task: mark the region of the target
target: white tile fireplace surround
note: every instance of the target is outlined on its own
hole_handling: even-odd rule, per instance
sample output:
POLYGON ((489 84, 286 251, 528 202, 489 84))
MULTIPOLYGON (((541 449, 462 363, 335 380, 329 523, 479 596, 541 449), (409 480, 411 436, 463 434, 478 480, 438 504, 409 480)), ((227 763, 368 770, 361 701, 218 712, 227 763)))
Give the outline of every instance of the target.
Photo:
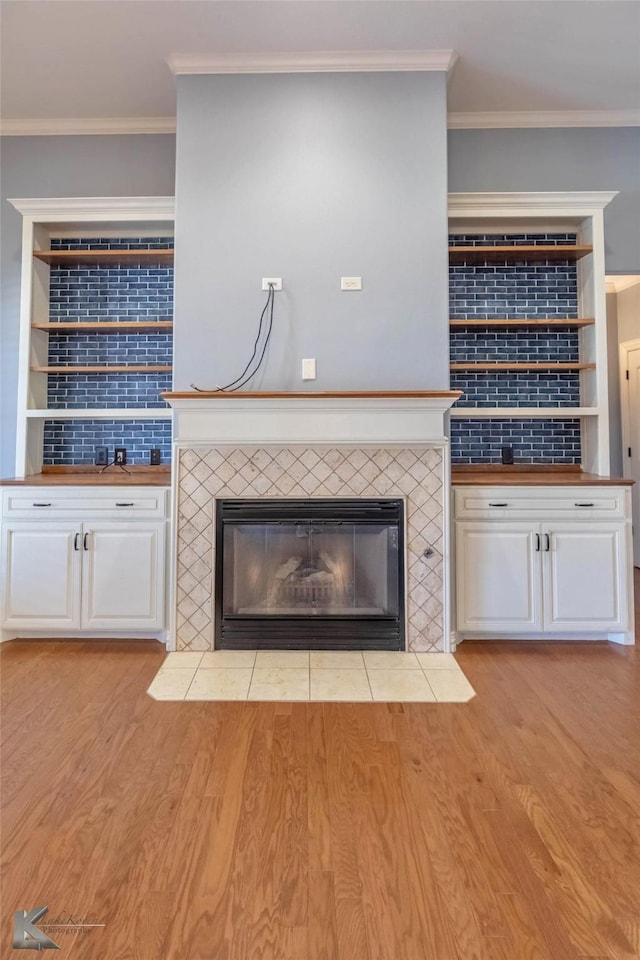
POLYGON ((174 500, 175 559, 172 646, 177 651, 209 651, 214 649, 214 598, 215 498, 403 498, 405 505, 406 527, 405 585, 407 650, 419 652, 449 651, 449 547, 448 542, 449 458, 444 426, 445 413, 460 394, 452 390, 372 393, 245 393, 239 394, 165 393, 175 411, 174 434, 175 491, 174 500))

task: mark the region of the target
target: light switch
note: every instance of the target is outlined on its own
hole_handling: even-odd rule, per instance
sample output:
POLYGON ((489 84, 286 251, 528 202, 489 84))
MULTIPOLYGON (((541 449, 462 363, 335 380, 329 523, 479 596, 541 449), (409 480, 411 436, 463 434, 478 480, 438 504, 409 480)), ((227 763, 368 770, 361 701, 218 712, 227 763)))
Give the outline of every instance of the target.
POLYGON ((310 359, 302 359, 302 380, 316 380, 316 361, 314 357, 310 359))

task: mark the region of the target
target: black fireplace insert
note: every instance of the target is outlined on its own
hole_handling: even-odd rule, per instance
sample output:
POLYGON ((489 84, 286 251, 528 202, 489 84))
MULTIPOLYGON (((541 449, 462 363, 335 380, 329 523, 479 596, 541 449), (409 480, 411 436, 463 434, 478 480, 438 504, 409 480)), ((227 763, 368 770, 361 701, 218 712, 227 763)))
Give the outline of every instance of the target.
POLYGON ((401 499, 323 499, 291 500, 223 499, 216 502, 215 647, 225 649, 343 649, 404 650, 404 505, 401 499))

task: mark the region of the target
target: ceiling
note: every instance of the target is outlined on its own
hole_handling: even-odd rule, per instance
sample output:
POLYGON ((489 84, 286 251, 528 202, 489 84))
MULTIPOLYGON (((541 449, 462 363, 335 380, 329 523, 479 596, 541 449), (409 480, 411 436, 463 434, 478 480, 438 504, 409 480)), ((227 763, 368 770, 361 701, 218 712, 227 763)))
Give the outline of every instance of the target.
POLYGON ((1 0, 2 32, 0 69, 3 132, 59 132, 72 132, 88 122, 107 118, 128 121, 130 128, 171 129, 175 112, 175 79, 166 62, 173 55, 267 54, 276 52, 454 50, 459 56, 448 83, 451 126, 550 125, 571 125, 571 115, 579 125, 640 124, 640 3, 636 0, 300 0, 74 0, 1 0))

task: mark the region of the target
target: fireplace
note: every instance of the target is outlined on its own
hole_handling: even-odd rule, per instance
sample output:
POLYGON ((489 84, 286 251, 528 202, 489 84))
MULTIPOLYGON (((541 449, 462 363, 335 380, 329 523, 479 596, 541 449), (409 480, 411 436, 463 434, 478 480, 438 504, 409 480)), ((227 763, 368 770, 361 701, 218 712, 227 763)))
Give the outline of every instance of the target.
POLYGON ((224 649, 347 649, 404 650, 404 506, 403 499, 222 499, 216 501, 215 646, 224 649))
MULTIPOLYGON (((174 450, 176 481, 174 520, 176 530, 171 643, 179 651, 210 651, 221 645, 222 613, 225 609, 225 646, 241 616, 248 628, 253 614, 244 612, 261 598, 236 596, 238 610, 222 598, 216 576, 220 553, 216 536, 217 504, 220 500, 259 501, 263 507, 278 501, 322 502, 400 500, 404 519, 398 523, 398 554, 404 569, 398 591, 397 634, 392 647, 421 652, 450 650, 448 575, 449 535, 449 479, 445 413, 459 394, 451 391, 382 392, 270 393, 193 392, 165 394, 174 409, 174 450)), ((326 648, 346 649, 351 642, 339 637, 343 629, 353 629, 354 620, 371 615, 361 609, 357 616, 310 613, 313 628, 331 631, 326 648)), ((304 582, 288 581, 289 602, 320 606, 322 576, 304 582)), ((357 640, 364 647, 375 626, 389 626, 379 614, 367 622, 367 634, 357 640)), ((359 606, 387 609, 381 598, 358 597, 359 606)), ((290 631, 297 612, 285 614, 282 626, 290 631)), ((307 574, 330 572, 324 563, 307 574)), ((247 533, 237 532, 238 549, 247 533)), ((297 519, 288 518, 289 527, 298 528, 297 519)), ((267 645, 262 632, 254 642, 267 645)), ((282 629, 277 642, 285 642, 282 629)))

